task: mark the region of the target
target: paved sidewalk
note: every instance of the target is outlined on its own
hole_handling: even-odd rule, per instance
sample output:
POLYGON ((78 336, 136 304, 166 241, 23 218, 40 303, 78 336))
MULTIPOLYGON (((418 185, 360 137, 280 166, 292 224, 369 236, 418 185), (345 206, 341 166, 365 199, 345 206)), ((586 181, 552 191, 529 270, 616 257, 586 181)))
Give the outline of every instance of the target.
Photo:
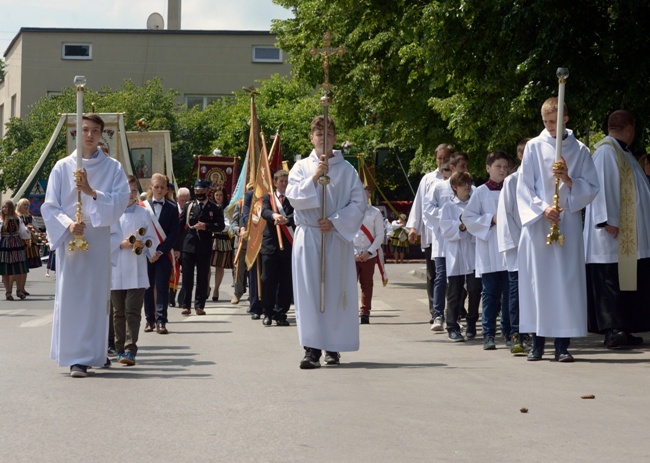
POLYGON ((89 460, 96 462, 387 462, 650 461, 650 395, 648 391, 650 356, 648 344, 629 351, 604 350, 599 336, 576 340, 571 347, 577 363, 531 362, 513 356, 499 343, 497 351, 483 352, 481 342, 449 343, 445 334, 431 333, 424 282, 413 274, 422 264, 389 264, 390 284, 384 288, 377 278, 371 324, 361 326, 361 351, 342 355, 342 365, 310 371, 298 370, 302 353, 292 315, 292 327, 264 327, 246 314, 246 299, 237 306, 230 305, 230 275, 226 275, 221 291, 224 302, 207 303, 207 316, 181 317, 179 308, 170 308, 169 336, 141 332, 136 366, 92 370, 87 379, 75 379, 48 358, 52 318, 54 277, 45 278, 43 268, 29 274, 27 290, 33 295, 24 301, 0 301, 0 357, 3 367, 0 377, 0 460, 4 462, 61 462, 89 460), (594 394, 596 399, 581 399, 586 394, 594 394))

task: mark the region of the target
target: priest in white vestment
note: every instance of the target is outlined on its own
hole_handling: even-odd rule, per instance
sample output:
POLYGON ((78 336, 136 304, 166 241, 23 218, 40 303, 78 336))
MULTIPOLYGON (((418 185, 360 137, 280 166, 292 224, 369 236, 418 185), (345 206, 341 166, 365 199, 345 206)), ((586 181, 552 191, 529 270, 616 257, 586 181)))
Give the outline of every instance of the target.
POLYGON ((102 366, 106 363, 111 269, 110 227, 119 220, 129 200, 129 189, 125 174, 119 162, 105 155, 98 147, 103 131, 104 124, 101 118, 93 113, 83 116, 82 127, 83 146, 82 173, 80 184, 76 183, 74 174, 77 169, 77 156, 76 151, 56 163, 49 177, 44 204, 41 209, 52 250, 56 250, 56 266, 57 270, 51 355, 59 366, 70 366, 72 377, 85 377, 88 366, 102 366), (87 250, 69 250, 69 244, 78 233, 82 233, 89 246, 87 250), (81 191, 82 209, 82 222, 76 223, 77 191, 81 191))
POLYGON ((534 333, 533 347, 527 359, 533 361, 542 359, 545 336, 555 337, 555 357, 557 361, 570 362, 574 359, 568 351, 571 337, 587 336, 587 306, 586 281, 581 212, 595 197, 599 190, 597 174, 589 149, 575 138, 572 131, 564 128, 568 118, 566 110, 563 122, 556 123, 557 115, 557 98, 550 98, 542 105, 542 118, 546 129, 526 144, 517 186, 517 200, 522 227, 518 251, 519 271, 520 332, 534 333), (552 222, 559 222, 560 231, 564 238, 564 246, 557 243, 545 244, 552 222), (556 155, 556 125, 561 126, 563 165, 557 169, 553 167, 556 155), (553 206, 556 176, 560 178, 559 197, 560 213, 553 206))
POLYGON ((628 148, 635 138, 635 121, 633 115, 627 111, 620 110, 612 112, 608 121, 608 136, 598 144, 593 158, 599 178, 600 190, 594 201, 586 209, 584 233, 587 269, 589 331, 605 334, 605 347, 616 348, 641 344, 644 339, 630 334, 634 332, 650 331, 650 286, 645 281, 650 270, 650 185, 644 172, 628 148))
POLYGON ((324 116, 317 116, 312 123, 310 138, 314 148, 309 157, 297 162, 291 170, 286 195, 294 209, 295 230, 292 259, 292 269, 295 311, 300 343, 307 352, 300 365, 301 370, 320 367, 321 349, 326 351, 325 360, 326 364, 339 364, 340 351, 355 351, 359 349, 358 299, 353 240, 362 223, 367 205, 364 189, 356 171, 343 157, 340 151, 331 151, 335 140, 335 128, 332 120, 328 120, 328 133, 327 148, 323 150, 324 127, 324 116), (325 238, 325 279, 324 312, 321 312, 321 242, 325 238), (323 188, 317 180, 326 173, 332 179, 326 189, 326 219, 321 219, 321 206, 323 199, 323 188), (328 161, 323 161, 323 151, 328 154, 328 161))

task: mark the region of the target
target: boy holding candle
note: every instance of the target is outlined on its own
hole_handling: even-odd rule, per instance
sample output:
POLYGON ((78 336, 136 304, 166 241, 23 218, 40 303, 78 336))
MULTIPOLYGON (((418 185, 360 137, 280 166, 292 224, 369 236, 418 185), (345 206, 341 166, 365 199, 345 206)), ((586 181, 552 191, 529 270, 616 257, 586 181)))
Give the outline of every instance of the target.
POLYGON ((568 351, 571 337, 587 336, 587 302, 584 249, 583 245, 581 211, 595 198, 599 190, 597 173, 588 148, 576 139, 572 131, 564 128, 569 116, 565 105, 563 121, 557 121, 558 98, 548 98, 541 107, 541 114, 545 128, 539 135, 528 142, 525 149, 517 189, 517 202, 522 224, 522 228, 518 251, 519 263, 520 331, 533 333, 533 347, 528 356, 529 361, 542 360, 546 336, 555 337, 555 360, 562 362, 572 362, 573 358, 568 351), (564 246, 558 243, 546 244, 547 237, 552 223, 558 223, 564 239, 564 246), (560 178, 559 189, 559 211, 553 206, 556 178, 560 178), (562 157, 556 161, 556 138, 558 130, 562 138, 561 147, 562 157))
MULTIPOLYGON (((498 200, 505 178, 509 171, 509 157, 504 151, 493 151, 486 157, 486 169, 489 175, 489 181, 477 188, 471 197, 462 215, 462 219, 468 231, 476 237, 476 277, 482 278, 482 323, 484 343, 483 350, 496 350, 495 338, 496 332, 496 319, 500 309, 508 307, 509 286, 507 268, 505 257, 498 249, 496 230, 498 200)), ((501 325, 501 331, 509 348, 510 318, 506 310, 502 310, 501 325)))

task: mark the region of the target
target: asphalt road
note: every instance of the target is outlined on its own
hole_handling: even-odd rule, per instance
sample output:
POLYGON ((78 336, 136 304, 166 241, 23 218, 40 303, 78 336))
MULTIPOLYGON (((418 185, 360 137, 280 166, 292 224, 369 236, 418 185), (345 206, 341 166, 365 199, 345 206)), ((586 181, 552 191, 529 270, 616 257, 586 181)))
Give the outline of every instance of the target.
MULTIPOLYGON (((246 314, 245 302, 235 307, 228 302, 208 303, 205 317, 181 317, 179 308, 170 308, 169 336, 141 332, 136 366, 90 370, 89 377, 76 380, 49 358, 55 276, 45 277, 44 268, 30 272, 27 289, 33 295, 24 301, 0 302, 0 462, 64 462, 88 460, 99 463, 158 462, 385 462, 650 461, 650 399, 650 344, 633 350, 608 351, 597 336, 574 341, 572 348, 576 363, 528 362, 522 357, 514 357, 499 343, 497 351, 483 351, 481 341, 451 344, 444 335, 430 332, 424 282, 413 273, 423 264, 389 264, 390 284, 384 289, 376 278, 371 324, 361 326, 361 351, 343 354, 342 364, 305 372, 297 367, 302 356, 293 317, 291 327, 264 327, 246 314)), ((220 294, 229 301, 231 296, 230 277, 226 275, 220 294)))

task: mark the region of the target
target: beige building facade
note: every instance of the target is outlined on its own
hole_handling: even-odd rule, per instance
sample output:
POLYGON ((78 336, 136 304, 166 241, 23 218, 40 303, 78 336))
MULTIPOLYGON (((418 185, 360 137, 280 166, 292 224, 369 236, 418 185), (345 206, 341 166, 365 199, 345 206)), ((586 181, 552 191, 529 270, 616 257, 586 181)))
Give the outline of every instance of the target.
POLYGON ((25 117, 34 103, 46 95, 55 95, 67 87, 72 87, 75 75, 85 75, 89 89, 99 90, 105 87, 116 89, 128 78, 139 86, 158 76, 165 87, 174 89, 180 93, 179 102, 192 106, 199 105, 204 107, 215 99, 252 85, 276 73, 287 75, 291 72, 283 52, 275 47, 275 36, 267 31, 136 30, 88 29, 22 28, 5 51, 6 73, 0 84, 0 136, 4 135, 4 126, 11 117, 25 117))

